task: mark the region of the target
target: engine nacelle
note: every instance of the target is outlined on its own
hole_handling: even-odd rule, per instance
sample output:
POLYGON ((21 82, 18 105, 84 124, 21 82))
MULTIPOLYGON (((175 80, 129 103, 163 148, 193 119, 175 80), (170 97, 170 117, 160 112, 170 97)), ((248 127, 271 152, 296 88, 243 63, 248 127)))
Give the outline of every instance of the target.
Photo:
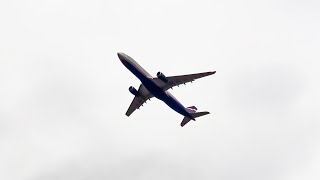
POLYGON ((158 78, 164 82, 167 83, 168 81, 167 77, 161 72, 158 72, 157 75, 158 78))
POLYGON ((129 90, 134 96, 140 96, 140 93, 132 86, 131 87, 130 85, 129 90))

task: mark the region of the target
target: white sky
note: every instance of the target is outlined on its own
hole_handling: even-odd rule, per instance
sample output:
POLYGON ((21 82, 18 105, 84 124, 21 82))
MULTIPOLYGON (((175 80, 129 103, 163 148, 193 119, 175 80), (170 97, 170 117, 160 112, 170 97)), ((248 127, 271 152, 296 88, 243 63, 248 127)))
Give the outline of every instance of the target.
POLYGON ((5 0, 0 2, 0 179, 11 180, 48 180, 93 179, 175 179, 264 180, 319 180, 320 176, 319 67, 320 50, 320 1, 286 1, 282 0, 248 1, 166 1, 109 1, 33 0, 27 1, 5 0), (168 76, 216 70, 216 74, 171 91, 185 106, 195 105, 201 110, 211 111, 211 115, 205 116, 181 128, 179 124, 183 118, 161 102, 154 99, 129 118, 124 115, 133 97, 127 89, 132 85, 138 88, 140 82, 119 62, 116 53, 120 51, 127 53, 154 76, 159 70, 168 76))

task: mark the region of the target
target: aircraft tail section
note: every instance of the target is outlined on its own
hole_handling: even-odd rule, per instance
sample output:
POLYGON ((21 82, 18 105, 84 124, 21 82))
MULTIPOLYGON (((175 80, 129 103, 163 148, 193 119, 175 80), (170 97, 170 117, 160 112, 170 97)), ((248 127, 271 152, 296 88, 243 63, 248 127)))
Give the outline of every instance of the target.
POLYGON ((191 107, 187 107, 187 109, 190 109, 197 110, 197 107, 195 106, 189 106, 191 107))
MULTIPOLYGON (((206 111, 202 112, 195 112, 195 109, 194 112, 187 111, 191 114, 191 115, 194 119, 195 118, 209 114, 210 114, 210 113, 206 111)), ((188 123, 191 119, 188 117, 184 117, 184 118, 180 125, 182 126, 180 127, 182 127, 188 123)), ((189 109, 188 107, 187 110, 189 109)))

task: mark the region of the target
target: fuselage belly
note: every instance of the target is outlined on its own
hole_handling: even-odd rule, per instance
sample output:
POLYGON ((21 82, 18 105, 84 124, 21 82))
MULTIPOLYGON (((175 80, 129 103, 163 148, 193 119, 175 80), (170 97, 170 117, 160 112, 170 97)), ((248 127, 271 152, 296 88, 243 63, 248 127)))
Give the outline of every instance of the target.
POLYGON ((129 70, 136 76, 151 94, 152 94, 158 99, 164 102, 172 109, 182 115, 188 117, 190 117, 190 119, 194 119, 193 118, 186 109, 172 94, 167 91, 165 91, 154 83, 152 80, 152 76, 146 71, 137 63, 131 58, 129 56, 123 55, 119 55, 119 57, 122 62, 126 67, 129 70))

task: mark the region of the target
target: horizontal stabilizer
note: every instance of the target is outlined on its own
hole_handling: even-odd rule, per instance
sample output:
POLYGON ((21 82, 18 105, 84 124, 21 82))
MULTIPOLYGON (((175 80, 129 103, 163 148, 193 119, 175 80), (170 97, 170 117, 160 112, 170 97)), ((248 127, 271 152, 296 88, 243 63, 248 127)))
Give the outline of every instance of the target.
MULTIPOLYGON (((195 118, 209 114, 211 114, 209 112, 205 111, 204 112, 200 112, 190 113, 193 118, 195 118)), ((182 127, 188 123, 191 119, 188 117, 184 117, 184 118, 180 125, 182 126, 180 127, 182 127)))
POLYGON ((180 127, 182 127, 190 121, 191 119, 187 117, 184 117, 184 118, 180 125, 182 126, 180 127))
POLYGON ((193 118, 195 118, 209 114, 211 114, 209 112, 205 111, 203 112, 199 112, 193 113, 191 114, 193 118))

